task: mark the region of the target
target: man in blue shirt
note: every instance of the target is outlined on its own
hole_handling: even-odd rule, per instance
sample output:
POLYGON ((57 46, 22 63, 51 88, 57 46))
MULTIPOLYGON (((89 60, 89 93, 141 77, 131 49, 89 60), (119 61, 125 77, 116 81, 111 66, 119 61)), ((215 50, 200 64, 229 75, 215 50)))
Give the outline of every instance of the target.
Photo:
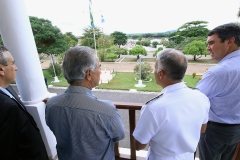
POLYGON ((65 55, 62 67, 64 76, 70 85, 67 89, 64 94, 53 97, 49 99, 46 105, 46 122, 56 137, 57 143, 57 147, 56 145, 59 160, 75 160, 79 159, 86 160, 115 160, 114 149, 114 144, 124 138, 124 130, 120 115, 112 102, 105 100, 97 99, 94 95, 91 90, 99 84, 101 71, 101 66, 94 50, 88 47, 82 46, 76 46, 78 47, 73 47, 68 50, 65 55))
POLYGON ((197 88, 209 98, 210 102, 209 121, 207 125, 206 132, 201 134, 201 138, 199 144, 200 160, 231 160, 234 154, 237 145, 240 140, 240 82, 239 84, 240 76, 240 53, 239 49, 240 45, 240 28, 238 24, 233 23, 229 23, 217 27, 208 33, 207 44, 207 49, 210 53, 212 59, 217 61, 219 63, 217 65, 209 69, 203 76, 202 80, 197 84, 197 88))

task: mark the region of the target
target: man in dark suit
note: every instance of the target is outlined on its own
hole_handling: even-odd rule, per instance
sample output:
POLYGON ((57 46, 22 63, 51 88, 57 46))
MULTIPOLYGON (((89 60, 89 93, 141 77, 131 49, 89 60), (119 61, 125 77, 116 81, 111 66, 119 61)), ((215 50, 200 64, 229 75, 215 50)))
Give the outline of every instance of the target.
POLYGON ((25 107, 9 84, 15 81, 16 74, 17 68, 14 62, 15 62, 12 56, 9 52, 6 47, 0 45, 0 159, 9 160, 48 160, 48 157, 45 146, 42 139, 40 132, 33 118, 27 111, 25 107))

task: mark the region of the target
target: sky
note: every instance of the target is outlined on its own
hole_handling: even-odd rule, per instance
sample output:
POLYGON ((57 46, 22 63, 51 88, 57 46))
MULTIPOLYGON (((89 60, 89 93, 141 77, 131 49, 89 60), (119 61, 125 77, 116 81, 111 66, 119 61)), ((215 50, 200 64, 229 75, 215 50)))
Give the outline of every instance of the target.
MULTIPOLYGON (((152 33, 157 32, 159 33, 171 30, 175 30, 184 24, 192 21, 201 20, 209 22, 207 28, 212 29, 219 25, 231 22, 240 22, 240 19, 236 17, 240 6, 240 0, 91 0, 92 4, 91 6, 95 26, 101 28, 105 34, 110 34, 115 31, 119 31, 127 34, 140 33, 152 33), (101 24, 101 15, 103 15, 105 22, 101 24)), ((81 36, 84 28, 90 26, 89 4, 89 0, 24 0, 28 15, 50 20, 54 26, 57 26, 63 32, 61 33, 71 32, 76 36, 81 36)))

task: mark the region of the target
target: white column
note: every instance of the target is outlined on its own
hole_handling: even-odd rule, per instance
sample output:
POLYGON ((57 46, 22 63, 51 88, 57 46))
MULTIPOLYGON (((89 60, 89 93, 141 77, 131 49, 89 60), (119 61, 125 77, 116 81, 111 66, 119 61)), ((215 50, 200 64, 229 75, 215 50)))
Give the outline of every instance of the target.
POLYGON ((0 33, 2 37, 4 44, 8 49, 13 56, 16 64, 18 68, 16 81, 22 100, 30 114, 32 114, 34 118, 37 123, 42 135, 48 154, 50 158, 54 157, 56 154, 55 144, 56 146, 56 140, 53 134, 46 125, 45 118, 45 104, 41 101, 45 98, 51 96, 51 94, 47 90, 44 80, 44 78, 40 63, 29 19, 24 2, 23 0, 0 0, 0 33))

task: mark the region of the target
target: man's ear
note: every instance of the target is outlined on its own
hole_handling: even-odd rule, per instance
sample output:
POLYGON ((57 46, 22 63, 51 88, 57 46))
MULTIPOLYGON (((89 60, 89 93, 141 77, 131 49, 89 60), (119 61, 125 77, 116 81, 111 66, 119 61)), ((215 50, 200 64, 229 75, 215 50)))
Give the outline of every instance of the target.
POLYGON ((0 64, 0 74, 1 76, 5 75, 4 69, 3 65, 0 64))
POLYGON ((228 39, 228 44, 234 45, 235 43, 235 39, 236 38, 232 37, 228 39))
POLYGON ((91 79, 91 74, 92 74, 90 69, 89 68, 86 72, 86 78, 89 82, 91 79))
POLYGON ((163 79, 163 75, 164 77, 163 73, 164 74, 162 70, 161 69, 158 73, 159 78, 162 79, 163 79))

